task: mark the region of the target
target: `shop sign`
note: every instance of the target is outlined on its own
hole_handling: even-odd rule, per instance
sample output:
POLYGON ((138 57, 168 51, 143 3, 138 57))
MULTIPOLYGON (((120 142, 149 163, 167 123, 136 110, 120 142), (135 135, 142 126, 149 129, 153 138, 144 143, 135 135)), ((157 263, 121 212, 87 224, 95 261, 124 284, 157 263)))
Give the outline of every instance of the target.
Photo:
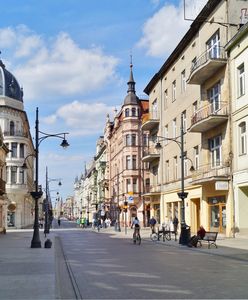
POLYGON ((228 190, 228 181, 216 181, 215 184, 215 190, 228 190))

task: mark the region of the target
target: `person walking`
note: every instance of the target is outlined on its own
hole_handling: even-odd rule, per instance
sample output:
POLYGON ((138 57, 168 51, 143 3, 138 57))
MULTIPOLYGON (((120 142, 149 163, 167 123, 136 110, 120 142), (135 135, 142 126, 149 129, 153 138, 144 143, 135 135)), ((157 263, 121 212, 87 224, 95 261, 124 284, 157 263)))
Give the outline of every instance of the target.
POLYGON ((152 230, 152 233, 155 233, 155 226, 157 222, 155 218, 153 217, 152 217, 149 222, 151 230, 152 230))
POLYGON ((59 216, 58 221, 58 226, 62 225, 61 224, 61 220, 59 216))

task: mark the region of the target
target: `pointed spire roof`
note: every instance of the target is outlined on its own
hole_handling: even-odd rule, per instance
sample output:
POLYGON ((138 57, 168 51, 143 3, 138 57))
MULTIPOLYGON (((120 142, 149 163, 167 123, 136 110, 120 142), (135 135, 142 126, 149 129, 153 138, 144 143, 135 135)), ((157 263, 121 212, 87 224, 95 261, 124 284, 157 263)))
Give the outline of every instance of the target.
POLYGON ((135 81, 134 81, 132 68, 133 68, 132 60, 132 56, 131 54, 130 69, 130 75, 128 83, 127 82, 128 88, 127 93, 128 93, 124 100, 124 105, 137 104, 138 104, 138 100, 139 100, 137 96, 136 97, 135 88, 135 81))

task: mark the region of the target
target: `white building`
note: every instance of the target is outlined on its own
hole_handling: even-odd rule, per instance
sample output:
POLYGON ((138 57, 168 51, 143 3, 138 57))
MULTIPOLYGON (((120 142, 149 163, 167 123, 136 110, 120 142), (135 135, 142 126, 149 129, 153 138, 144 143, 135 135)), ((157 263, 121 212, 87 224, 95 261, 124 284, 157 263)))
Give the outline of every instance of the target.
POLYGON ((245 23, 238 32, 228 44, 226 48, 229 54, 230 62, 230 79, 231 85, 232 125, 233 141, 232 139, 233 167, 233 177, 234 199, 234 220, 236 233, 244 234, 248 234, 248 221, 247 217, 248 213, 248 157, 247 140, 248 118, 248 78, 247 74, 248 66, 248 23, 245 23))
POLYGON ((0 125, 2 130, 4 142, 10 151, 7 156, 6 161, 6 169, 7 173, 6 184, 6 193, 8 199, 6 217, 6 227, 11 227, 22 228, 32 224, 34 211, 33 208, 34 204, 30 193, 33 189, 33 174, 34 148, 31 137, 28 119, 23 104, 23 93, 15 77, 7 70, 0 59, 0 125), (25 161, 28 167, 27 169, 22 168, 24 161, 25 161))

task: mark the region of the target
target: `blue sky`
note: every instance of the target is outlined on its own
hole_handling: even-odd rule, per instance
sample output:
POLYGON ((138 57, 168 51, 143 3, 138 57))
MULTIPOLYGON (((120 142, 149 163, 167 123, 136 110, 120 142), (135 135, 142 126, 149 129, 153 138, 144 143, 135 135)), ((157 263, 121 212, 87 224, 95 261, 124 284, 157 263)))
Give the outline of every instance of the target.
MULTIPOLYGON (((104 124, 108 113, 113 116, 115 108, 119 109, 126 95, 129 75, 130 53, 133 57, 133 68, 137 96, 144 96, 143 91, 150 80, 159 69, 188 29, 190 25, 190 21, 184 21, 183 0, 44 0, 40 1, 34 0, 0 0, 1 9, 0 28, 0 42, 1 58, 9 71, 13 73, 24 90, 24 106, 29 118, 31 133, 34 137, 35 117, 35 109, 39 106, 40 130, 47 133, 69 132, 68 140, 71 146, 65 150, 59 147, 60 140, 49 138, 42 142, 40 146, 40 183, 44 185, 45 177, 45 168, 48 167, 49 178, 62 178, 62 185, 60 193, 64 199, 68 196, 73 194, 73 184, 76 176, 80 176, 84 169, 84 164, 90 161, 95 154, 95 147, 98 136, 103 135, 104 124)), ((191 18, 198 12, 207 1, 203 0, 185 0, 186 12, 186 17, 191 18)), ((51 181, 49 189, 56 189, 56 183, 51 181)))

